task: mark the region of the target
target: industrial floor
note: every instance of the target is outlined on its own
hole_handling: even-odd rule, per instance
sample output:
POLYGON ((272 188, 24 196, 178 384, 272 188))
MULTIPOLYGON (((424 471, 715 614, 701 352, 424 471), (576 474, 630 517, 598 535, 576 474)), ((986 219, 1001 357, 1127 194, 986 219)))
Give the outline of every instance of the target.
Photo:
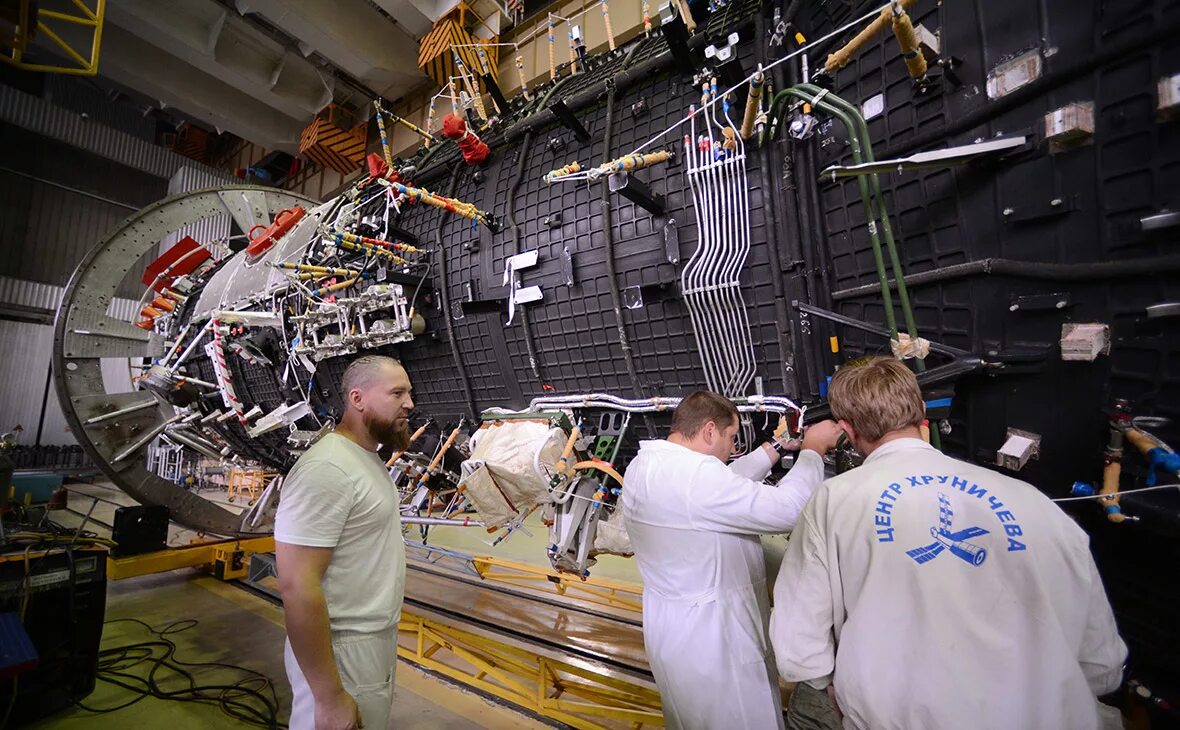
MULTIPOLYGON (((193 619, 199 622, 195 627, 169 636, 178 646, 176 657, 185 662, 221 662, 239 665, 265 674, 273 681, 278 698, 280 722, 289 718, 291 697, 283 666, 284 631, 282 609, 261 597, 192 570, 187 569, 109 583, 106 619, 136 618, 159 629, 178 620, 193 619)), ((399 661, 391 729, 436 728, 452 729, 549 727, 544 723, 399 661)), ((223 713, 216 705, 148 699, 110 714, 95 714, 76 707, 25 727, 35 730, 58 730, 139 727, 175 730, 252 727, 223 713)), ((143 626, 128 622, 112 622, 104 630, 103 649, 153 639, 143 626)), ((133 697, 128 690, 101 682, 83 703, 92 708, 113 707, 133 697)), ((198 682, 211 685, 238 676, 216 668, 197 671, 198 682)))

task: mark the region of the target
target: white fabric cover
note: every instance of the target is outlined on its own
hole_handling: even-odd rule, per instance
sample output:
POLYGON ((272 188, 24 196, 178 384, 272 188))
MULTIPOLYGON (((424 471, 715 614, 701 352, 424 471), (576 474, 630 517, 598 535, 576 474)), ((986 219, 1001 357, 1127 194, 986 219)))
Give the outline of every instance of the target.
POLYGON ((561 429, 552 428, 546 420, 510 420, 493 422, 483 426, 473 440, 474 446, 470 457, 461 466, 461 482, 469 499, 489 531, 501 528, 522 510, 532 506, 549 502, 548 482, 568 437, 561 429))

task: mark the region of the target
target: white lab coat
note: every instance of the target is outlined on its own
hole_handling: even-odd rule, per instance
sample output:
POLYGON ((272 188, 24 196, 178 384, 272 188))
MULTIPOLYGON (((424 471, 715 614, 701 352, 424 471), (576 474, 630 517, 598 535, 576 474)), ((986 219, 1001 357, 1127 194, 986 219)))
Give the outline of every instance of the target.
POLYGON ((889 441, 869 456, 863 466, 824 482, 807 505, 791 538, 775 588, 771 635, 780 675, 789 682, 831 677, 846 728, 921 730, 925 728, 1085 730, 1100 726, 1096 696, 1118 688, 1125 651, 1083 530, 1036 488, 994 471, 945 456, 917 438, 889 441))
POLYGON ((761 484, 773 462, 761 447, 727 466, 717 459, 663 440, 642 441, 638 455, 627 468, 622 494, 624 518, 643 580, 643 625, 646 653, 661 695, 665 722, 669 728, 782 728, 781 700, 767 636, 768 598, 763 552, 758 534, 790 531, 812 492, 823 481, 823 460, 813 451, 802 451, 795 466, 777 486, 761 484))

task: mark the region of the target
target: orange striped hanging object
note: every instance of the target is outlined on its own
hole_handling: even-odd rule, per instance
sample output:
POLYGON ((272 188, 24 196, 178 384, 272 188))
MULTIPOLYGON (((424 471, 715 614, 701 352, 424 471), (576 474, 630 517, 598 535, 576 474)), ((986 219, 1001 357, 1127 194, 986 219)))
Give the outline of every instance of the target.
POLYGON ((420 40, 418 67, 441 87, 446 87, 450 77, 459 75, 453 57, 457 52, 468 70, 478 74, 483 67, 475 44, 482 44, 488 66, 493 77, 498 79, 498 65, 499 49, 495 44, 499 38, 494 37, 486 41, 476 38, 467 28, 467 16, 468 8, 465 3, 459 3, 452 11, 437 21, 431 30, 420 40))
POLYGON ((334 105, 330 105, 322 112, 301 132, 299 153, 323 167, 334 170, 344 176, 357 170, 364 159, 366 144, 366 124, 354 126, 344 113, 334 105))

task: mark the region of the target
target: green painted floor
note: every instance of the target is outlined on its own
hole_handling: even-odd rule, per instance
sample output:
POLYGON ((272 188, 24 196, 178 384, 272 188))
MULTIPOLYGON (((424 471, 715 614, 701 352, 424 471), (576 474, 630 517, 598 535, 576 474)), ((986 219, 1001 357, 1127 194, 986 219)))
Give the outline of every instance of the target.
MULTIPOLYGON (((106 619, 135 618, 159 628, 184 619, 196 619, 197 626, 168 636, 177 646, 176 657, 185 662, 228 662, 263 673, 275 684, 281 723, 288 720, 291 698, 283 666, 284 631, 281 608, 236 586, 188 569, 109 583, 106 619)), ((394 707, 389 726, 401 729, 436 728, 451 729, 547 727, 536 720, 430 675, 399 661, 394 707)), ((26 726, 33 730, 164 728, 168 730, 197 730, 253 727, 223 713, 216 705, 178 702, 149 698, 111 714, 95 714, 76 707, 26 726)), ((154 639, 145 628, 134 623, 114 621, 105 625, 102 647, 108 648, 154 639)), ((92 709, 119 705, 134 697, 130 691, 100 681, 93 693, 82 702, 92 709)), ((214 667, 194 670, 199 684, 216 684, 239 679, 243 675, 214 667)), ((177 677, 160 683, 165 691, 187 685, 177 677)), ((129 671, 144 675, 147 667, 129 671)))

